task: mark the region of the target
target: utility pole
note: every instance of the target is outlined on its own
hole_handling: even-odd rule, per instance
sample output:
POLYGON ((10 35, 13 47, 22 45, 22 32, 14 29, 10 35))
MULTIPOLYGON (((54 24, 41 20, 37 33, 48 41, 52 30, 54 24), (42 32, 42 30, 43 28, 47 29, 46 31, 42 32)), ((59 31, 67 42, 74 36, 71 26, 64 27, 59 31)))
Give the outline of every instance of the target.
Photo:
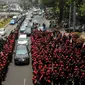
POLYGON ((73 13, 73 31, 75 31, 76 19, 76 8, 75 4, 76 5, 74 0, 74 4, 73 13))
POLYGON ((70 5, 69 16, 69 31, 70 33, 70 29, 71 19, 71 3, 70 5))
POLYGON ((11 7, 9 3, 9 1, 7 1, 8 9, 9 15, 10 17, 10 11, 11 7))

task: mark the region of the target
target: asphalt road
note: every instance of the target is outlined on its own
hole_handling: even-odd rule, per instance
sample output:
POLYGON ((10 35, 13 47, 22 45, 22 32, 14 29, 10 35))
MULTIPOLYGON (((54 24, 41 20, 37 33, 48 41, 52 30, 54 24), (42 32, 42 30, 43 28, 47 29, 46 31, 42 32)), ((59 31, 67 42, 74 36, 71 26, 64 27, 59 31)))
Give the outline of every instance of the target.
POLYGON ((13 25, 9 25, 5 28, 6 32, 6 35, 4 36, 8 36, 12 30, 16 29, 17 24, 13 25))
MULTIPOLYGON (((31 61, 31 57, 30 58, 30 64, 25 66, 15 66, 14 63, 14 55, 13 58, 12 62, 9 67, 8 74, 7 72, 7 77, 5 82, 3 82, 3 85, 32 85, 32 70, 31 61)), ((30 38, 28 38, 29 40, 29 45, 31 43, 30 40, 30 38)), ((29 48, 31 48, 30 45, 29 48)), ((31 53, 30 55, 31 56, 31 53)))
MULTIPOLYGON (((30 64, 25 66, 15 66, 14 63, 14 59, 13 59, 11 64, 10 64, 9 68, 6 79, 3 83, 3 85, 33 85, 32 80, 32 75, 33 77, 32 71, 31 58, 31 53, 30 55, 30 64)), ((42 26, 43 23, 47 23, 47 27, 49 24, 47 20, 46 22, 46 19, 41 16, 36 16, 32 19, 35 20, 36 19, 42 26)), ((29 36, 28 40, 29 38, 29 51, 31 49, 30 45, 31 41, 29 36)), ((10 25, 10 30, 12 28, 10 25)))
POLYGON ((49 20, 47 20, 42 16, 36 15, 38 16, 35 16, 33 20, 37 20, 40 25, 42 26, 43 23, 45 23, 47 28, 49 27, 49 20))

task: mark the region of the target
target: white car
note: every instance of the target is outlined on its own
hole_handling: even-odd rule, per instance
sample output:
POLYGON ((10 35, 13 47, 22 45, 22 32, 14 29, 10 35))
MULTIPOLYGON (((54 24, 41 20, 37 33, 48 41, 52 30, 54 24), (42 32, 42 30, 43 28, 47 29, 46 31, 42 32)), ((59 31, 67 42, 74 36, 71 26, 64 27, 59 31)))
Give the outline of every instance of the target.
POLYGON ((42 12, 40 11, 39 10, 38 15, 42 15, 42 12))
POLYGON ((42 13, 44 13, 44 10, 42 10, 42 13))
POLYGON ((35 11, 34 10, 33 15, 37 15, 37 11, 35 11))
POLYGON ((32 21, 31 15, 30 17, 25 18, 29 21, 32 21))
POLYGON ((7 33, 6 32, 5 28, 0 28, 0 35, 3 36, 7 33))
POLYGON ((18 40, 18 44, 23 45, 23 44, 28 45, 28 41, 27 36, 26 34, 20 34, 18 40))
POLYGON ((26 26, 21 26, 20 31, 20 32, 24 32, 26 28, 26 26))

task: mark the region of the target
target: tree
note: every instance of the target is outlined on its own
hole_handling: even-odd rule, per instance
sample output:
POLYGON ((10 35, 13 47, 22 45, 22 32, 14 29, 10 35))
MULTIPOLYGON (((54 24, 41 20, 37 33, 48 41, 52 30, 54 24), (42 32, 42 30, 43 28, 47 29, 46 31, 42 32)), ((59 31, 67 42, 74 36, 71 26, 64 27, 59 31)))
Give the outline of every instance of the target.
POLYGON ((79 20, 82 26, 83 23, 84 25, 85 23, 85 3, 83 3, 79 8, 79 20))
POLYGON ((59 22, 60 24, 63 18, 63 13, 65 2, 65 0, 59 0, 59 7, 60 11, 59 18, 59 22))
MULTIPOLYGON (((45 7, 53 7, 53 10, 55 12, 57 9, 59 13, 59 23, 61 23, 61 21, 63 20, 64 17, 67 17, 67 18, 69 17, 69 8, 70 8, 70 4, 72 4, 72 7, 73 7, 73 2, 74 2, 74 0, 42 0, 43 3, 45 7), (64 14, 65 12, 66 14, 64 14)), ((84 10, 85 10, 85 7, 84 7, 83 0, 75 0, 76 3, 76 12, 79 14, 81 9, 83 14, 85 13, 84 10), (81 6, 83 4, 83 6, 81 6)), ((73 9, 73 8, 72 8, 73 9)))
POLYGON ((79 15, 84 16, 85 16, 85 3, 84 3, 80 6, 79 10, 81 14, 79 15))

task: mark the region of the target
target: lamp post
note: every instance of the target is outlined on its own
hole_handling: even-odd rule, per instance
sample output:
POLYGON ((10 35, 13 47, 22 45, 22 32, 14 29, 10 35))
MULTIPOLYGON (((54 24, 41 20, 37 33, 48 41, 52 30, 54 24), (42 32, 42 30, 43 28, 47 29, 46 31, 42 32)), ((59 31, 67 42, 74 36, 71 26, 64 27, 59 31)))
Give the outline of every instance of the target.
POLYGON ((76 8, 75 4, 76 5, 74 0, 74 4, 73 13, 73 31, 75 31, 76 19, 76 8))
POLYGON ((70 33, 70 29, 71 19, 71 3, 70 5, 69 16, 69 31, 70 33))

